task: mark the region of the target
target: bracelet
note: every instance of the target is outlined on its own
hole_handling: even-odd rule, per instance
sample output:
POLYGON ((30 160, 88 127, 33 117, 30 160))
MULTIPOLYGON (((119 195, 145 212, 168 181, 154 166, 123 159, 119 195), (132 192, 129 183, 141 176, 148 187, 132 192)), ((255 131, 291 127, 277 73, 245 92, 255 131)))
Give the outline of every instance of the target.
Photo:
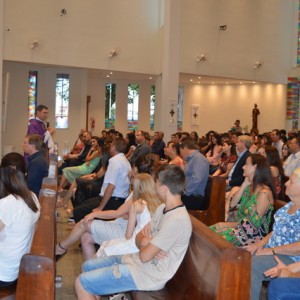
POLYGON ((274 248, 271 248, 273 255, 276 255, 275 250, 274 248))

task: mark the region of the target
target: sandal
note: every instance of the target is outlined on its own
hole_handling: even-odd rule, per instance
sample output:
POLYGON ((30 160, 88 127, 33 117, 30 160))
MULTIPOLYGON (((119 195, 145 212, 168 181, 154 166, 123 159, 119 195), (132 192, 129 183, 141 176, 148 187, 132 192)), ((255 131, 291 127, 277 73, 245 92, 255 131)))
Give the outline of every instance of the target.
POLYGON ((60 243, 57 244, 60 249, 64 250, 64 252, 60 254, 56 254, 56 261, 60 260, 67 252, 68 249, 63 247, 62 247, 60 243))
POLYGON ((69 218, 73 218, 73 209, 69 208, 70 209, 66 209, 66 212, 69 218))
POLYGON ((64 207, 63 198, 60 198, 60 196, 57 200, 56 204, 56 208, 59 208, 64 207))

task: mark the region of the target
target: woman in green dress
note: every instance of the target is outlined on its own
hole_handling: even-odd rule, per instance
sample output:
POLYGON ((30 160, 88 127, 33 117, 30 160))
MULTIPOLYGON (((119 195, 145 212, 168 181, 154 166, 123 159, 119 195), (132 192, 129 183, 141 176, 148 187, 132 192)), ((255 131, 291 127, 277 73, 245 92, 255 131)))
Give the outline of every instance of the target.
POLYGON ((237 246, 244 246, 253 243, 267 235, 269 232, 269 227, 271 219, 271 215, 273 208, 273 203, 276 196, 273 184, 269 165, 268 164, 266 158, 259 154, 252 154, 247 158, 246 163, 243 168, 245 179, 239 190, 235 194, 232 199, 230 205, 230 211, 237 207, 237 213, 227 219, 227 222, 221 222, 209 227, 223 237, 229 242, 237 246))
POLYGON ((86 157, 85 162, 85 163, 79 166, 71 167, 67 167, 63 169, 63 173, 61 179, 60 184, 58 188, 58 192, 62 192, 64 187, 67 183, 67 182, 71 183, 77 178, 83 175, 89 174, 93 172, 97 166, 100 160, 102 152, 101 147, 101 141, 99 137, 95 136, 94 135, 91 139, 91 148, 86 157))

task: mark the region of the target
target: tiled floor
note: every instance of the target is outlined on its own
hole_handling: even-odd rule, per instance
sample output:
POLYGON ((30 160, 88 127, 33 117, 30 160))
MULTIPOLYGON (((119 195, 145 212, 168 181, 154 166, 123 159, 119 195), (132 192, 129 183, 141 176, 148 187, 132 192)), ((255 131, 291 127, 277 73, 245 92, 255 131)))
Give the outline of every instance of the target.
MULTIPOLYGON (((56 289, 56 300, 67 300, 76 299, 74 287, 74 283, 76 278, 81 272, 81 265, 83 261, 81 254, 81 250, 79 246, 80 241, 68 249, 68 253, 57 262, 56 274, 62 276, 62 286, 56 289)), ((57 222, 57 241, 60 241, 69 234, 73 227, 68 224, 68 217, 64 209, 58 209, 59 215, 57 222)))
MULTIPOLYGON (((62 284, 60 288, 56 288, 56 300, 70 300, 77 299, 75 294, 74 283, 76 278, 81 272, 81 267, 83 260, 79 246, 80 240, 71 247, 68 250, 67 254, 62 257, 57 263, 56 271, 56 275, 62 275, 62 284)), ((73 227, 68 224, 68 217, 65 210, 62 208, 58 209, 59 216, 57 220, 57 241, 60 241, 69 234, 73 227)), ((106 297, 102 297, 103 300, 107 299, 106 297)))

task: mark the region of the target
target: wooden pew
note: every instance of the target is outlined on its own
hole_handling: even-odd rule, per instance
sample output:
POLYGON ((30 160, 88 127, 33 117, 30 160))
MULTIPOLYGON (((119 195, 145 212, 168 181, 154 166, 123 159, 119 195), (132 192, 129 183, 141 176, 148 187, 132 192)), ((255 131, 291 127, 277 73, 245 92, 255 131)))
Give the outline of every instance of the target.
POLYGON ((189 213, 207 225, 212 225, 216 223, 225 221, 225 197, 226 179, 219 177, 209 177, 207 185, 205 191, 205 201, 207 204, 207 210, 189 210, 189 213))
POLYGON ((193 228, 192 235, 186 255, 180 267, 174 277, 166 284, 165 288, 159 291, 153 291, 149 292, 141 291, 135 291, 130 293, 133 300, 162 300, 203 299, 208 300, 212 299, 221 300, 228 300, 241 299, 246 300, 250 299, 250 283, 251 257, 250 253, 241 248, 237 248, 212 231, 205 225, 195 218, 191 216, 193 228))

